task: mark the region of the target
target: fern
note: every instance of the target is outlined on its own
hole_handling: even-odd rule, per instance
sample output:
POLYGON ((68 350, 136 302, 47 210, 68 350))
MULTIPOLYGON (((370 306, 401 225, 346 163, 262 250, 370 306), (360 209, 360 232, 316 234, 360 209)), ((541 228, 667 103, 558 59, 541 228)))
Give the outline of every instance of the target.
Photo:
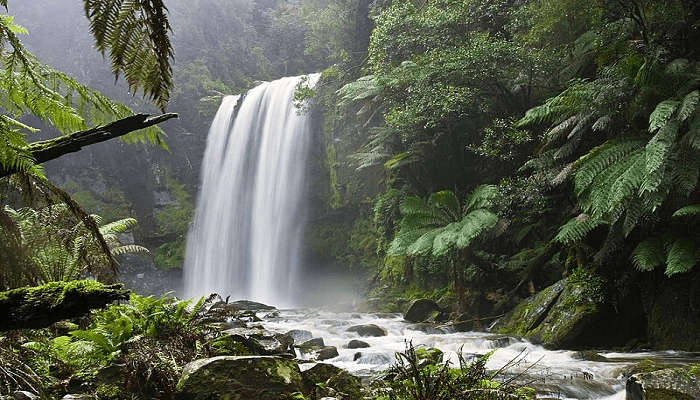
POLYGON ((676 274, 687 272, 695 266, 700 258, 700 249, 695 241, 684 237, 675 240, 671 245, 668 251, 666 262, 666 268, 665 272, 668 277, 672 276, 676 274))
POLYGON ((573 244, 581 241, 592 231, 605 223, 603 221, 589 216, 585 214, 580 215, 571 219, 560 228, 558 233, 553 240, 565 244, 573 244))
POLYGON ((631 257, 636 268, 641 271, 650 271, 659 266, 665 263, 665 255, 663 241, 659 238, 651 238, 653 239, 648 239, 639 243, 633 251, 631 257))
POLYGON ((649 115, 649 132, 654 133, 668 122, 669 122, 672 116, 678 108, 680 102, 676 100, 665 100, 658 104, 653 112, 649 115))
POLYGON ((675 218, 677 218, 689 216, 695 216, 700 215, 700 204, 692 204, 694 205, 689 205, 681 208, 675 211, 672 216, 675 218))
POLYGON ((90 29, 95 39, 98 50, 104 54, 108 52, 114 74, 118 77, 123 74, 130 88, 135 91, 139 88, 163 110, 168 102, 172 85, 172 69, 170 65, 174 52, 168 35, 171 29, 167 15, 167 9, 162 0, 84 0, 84 7, 86 15, 90 21, 90 29))

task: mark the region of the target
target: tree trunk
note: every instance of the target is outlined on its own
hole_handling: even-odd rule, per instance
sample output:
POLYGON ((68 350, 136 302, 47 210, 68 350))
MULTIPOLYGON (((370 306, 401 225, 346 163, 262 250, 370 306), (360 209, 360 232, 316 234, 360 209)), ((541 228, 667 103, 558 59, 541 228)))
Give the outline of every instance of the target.
MULTIPOLYGON (((145 114, 137 114, 111 123, 106 125, 93 128, 89 130, 74 133, 48 140, 35 142, 28 145, 28 148, 34 159, 36 164, 40 164, 50 160, 55 159, 69 153, 80 151, 85 146, 105 141, 122 136, 128 133, 153 126, 173 118, 178 118, 178 114, 173 113, 163 114, 164 115, 152 116, 145 114)), ((0 178, 19 172, 20 171, 14 169, 0 168, 0 178)))

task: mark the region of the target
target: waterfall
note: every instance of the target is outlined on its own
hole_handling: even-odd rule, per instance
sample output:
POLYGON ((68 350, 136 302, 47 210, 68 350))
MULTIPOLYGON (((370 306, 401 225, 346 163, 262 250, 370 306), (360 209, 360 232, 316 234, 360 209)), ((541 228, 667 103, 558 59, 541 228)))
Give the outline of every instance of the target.
POLYGON ((311 140, 309 117, 294 106, 294 92, 299 83, 314 86, 320 75, 314 74, 307 77, 289 77, 261 84, 248 92, 242 100, 239 96, 225 97, 210 127, 202 168, 202 182, 193 225, 188 236, 184 275, 185 296, 190 297, 217 293, 237 299, 247 299, 283 306, 296 305, 295 292, 299 282, 300 248, 304 230, 304 194, 308 152, 311 140))

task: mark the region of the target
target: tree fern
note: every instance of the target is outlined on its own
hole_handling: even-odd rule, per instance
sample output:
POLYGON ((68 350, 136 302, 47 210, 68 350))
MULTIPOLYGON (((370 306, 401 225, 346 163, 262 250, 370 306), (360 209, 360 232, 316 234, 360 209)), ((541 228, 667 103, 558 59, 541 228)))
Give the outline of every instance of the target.
POLYGON ((90 21, 90 29, 95 39, 98 50, 104 54, 109 52, 113 72, 117 76, 123 74, 130 88, 135 91, 140 88, 163 110, 168 102, 172 85, 172 69, 170 63, 174 54, 168 35, 171 29, 167 15, 167 9, 162 0, 84 0, 85 13, 90 21))

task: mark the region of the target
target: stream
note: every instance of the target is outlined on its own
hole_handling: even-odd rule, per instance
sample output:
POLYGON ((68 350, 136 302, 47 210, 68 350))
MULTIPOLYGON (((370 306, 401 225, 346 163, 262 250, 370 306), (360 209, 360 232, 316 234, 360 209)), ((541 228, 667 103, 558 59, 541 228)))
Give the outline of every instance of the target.
MULTIPOLYGON (((538 390, 538 399, 590 399, 625 400, 625 381, 621 374, 622 368, 644 359, 650 359, 671 364, 685 364, 700 359, 698 354, 673 351, 626 353, 599 351, 608 361, 587 361, 575 358, 576 351, 552 351, 519 338, 484 332, 451 332, 447 329, 425 324, 416 324, 405 322, 400 314, 377 313, 373 314, 332 312, 315 309, 277 310, 276 312, 261 315, 265 329, 282 333, 297 329, 310 331, 314 337, 323 337, 326 346, 337 346, 339 356, 323 361, 345 369, 358 376, 368 377, 389 368, 395 360, 395 353, 405 350, 405 341, 410 340, 415 347, 438 348, 444 352, 444 360, 448 359, 453 365, 458 365, 457 352, 461 350, 466 359, 495 350, 487 365, 489 369, 497 370, 512 360, 518 360, 507 370, 508 374, 523 374, 527 383, 538 390), (387 330, 387 336, 377 337, 360 337, 355 333, 345 331, 348 327, 362 324, 375 324, 387 330), (351 339, 359 339, 369 344, 370 348, 350 349, 344 348, 351 339)), ((304 359, 304 354, 298 354, 299 358, 304 359)))

